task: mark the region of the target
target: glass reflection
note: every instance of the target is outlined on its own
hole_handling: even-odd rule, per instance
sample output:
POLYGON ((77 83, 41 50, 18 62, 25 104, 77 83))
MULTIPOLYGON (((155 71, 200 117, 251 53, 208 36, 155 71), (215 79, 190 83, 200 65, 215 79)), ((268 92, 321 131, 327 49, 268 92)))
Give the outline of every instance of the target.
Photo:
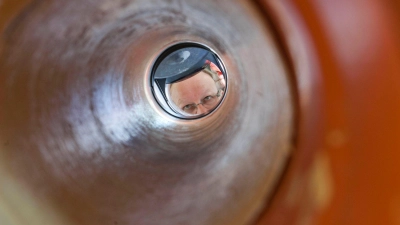
POLYGON ((171 84, 167 87, 169 99, 171 99, 174 109, 186 114, 195 115, 199 115, 208 113, 214 109, 218 104, 220 102, 225 90, 225 80, 222 73, 216 65, 210 62, 207 62, 204 69, 197 73, 186 77, 171 84))
POLYGON ((215 53, 202 47, 192 46, 180 48, 174 48, 173 50, 167 51, 161 56, 156 65, 152 80, 156 90, 153 90, 160 105, 168 112, 182 118, 196 118, 208 114, 216 108, 222 100, 226 91, 226 74, 222 71, 225 71, 221 61, 215 53))

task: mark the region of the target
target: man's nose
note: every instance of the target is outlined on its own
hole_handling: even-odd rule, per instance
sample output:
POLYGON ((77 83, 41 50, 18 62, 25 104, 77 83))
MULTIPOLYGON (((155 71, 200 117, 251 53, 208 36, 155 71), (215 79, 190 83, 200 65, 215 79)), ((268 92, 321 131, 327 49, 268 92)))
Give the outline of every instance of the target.
POLYGON ((197 114, 202 114, 207 112, 209 110, 206 108, 201 104, 200 104, 196 107, 198 107, 197 110, 197 114))

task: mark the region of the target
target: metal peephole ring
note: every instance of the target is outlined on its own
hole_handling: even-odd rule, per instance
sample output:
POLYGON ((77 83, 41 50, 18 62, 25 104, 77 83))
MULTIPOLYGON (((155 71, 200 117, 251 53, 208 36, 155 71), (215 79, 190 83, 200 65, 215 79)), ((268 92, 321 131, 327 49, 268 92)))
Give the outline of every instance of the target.
POLYGON ((151 78, 152 92, 160 106, 168 113, 175 117, 183 119, 196 119, 208 115, 217 109, 222 102, 227 91, 227 74, 226 69, 220 57, 212 49, 205 45, 197 43, 186 42, 173 45, 164 50, 157 59, 154 64, 151 73, 151 78))

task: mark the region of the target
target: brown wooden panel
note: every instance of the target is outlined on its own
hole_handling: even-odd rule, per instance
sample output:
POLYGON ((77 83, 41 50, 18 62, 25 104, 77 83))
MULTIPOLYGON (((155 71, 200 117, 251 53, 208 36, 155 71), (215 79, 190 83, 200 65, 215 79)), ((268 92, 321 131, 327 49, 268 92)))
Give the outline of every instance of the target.
POLYGON ((297 148, 287 174, 271 206, 259 223, 262 224, 399 224, 399 206, 400 182, 397 165, 400 157, 400 120, 398 116, 400 112, 400 76, 399 8, 393 7, 397 1, 316 1, 263 1, 262 3, 277 27, 292 61, 298 83, 300 116, 297 148))

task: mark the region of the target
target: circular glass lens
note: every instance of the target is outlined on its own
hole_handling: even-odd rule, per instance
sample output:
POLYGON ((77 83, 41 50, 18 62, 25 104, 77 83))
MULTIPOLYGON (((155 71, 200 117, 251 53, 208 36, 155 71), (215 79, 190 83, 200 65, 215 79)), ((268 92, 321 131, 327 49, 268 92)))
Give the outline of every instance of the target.
POLYGON ((184 119, 193 119, 202 117, 214 111, 221 103, 227 91, 227 76, 226 71, 221 59, 216 53, 206 46, 196 43, 181 43, 168 48, 159 56, 154 65, 152 70, 151 81, 153 93, 157 101, 164 110, 173 116, 184 119))

